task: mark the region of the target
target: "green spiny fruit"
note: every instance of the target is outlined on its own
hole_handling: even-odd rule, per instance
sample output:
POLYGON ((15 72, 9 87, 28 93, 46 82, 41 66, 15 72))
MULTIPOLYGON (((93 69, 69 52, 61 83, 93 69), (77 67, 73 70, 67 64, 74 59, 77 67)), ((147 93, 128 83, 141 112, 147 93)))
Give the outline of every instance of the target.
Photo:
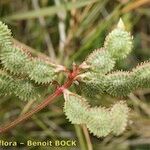
POLYGON ((129 110, 126 104, 122 101, 120 102, 119 102, 113 105, 113 108, 112 106, 110 113, 111 111, 111 119, 112 121, 111 120, 112 132, 113 134, 118 135, 122 133, 125 129, 127 125, 128 115, 129 110))
POLYGON ((101 49, 97 49, 90 54, 85 61, 85 62, 89 68, 90 69, 94 72, 100 73, 104 74, 112 70, 115 64, 115 62, 109 53, 102 48, 101 49))
POLYGON ((87 96, 88 97, 92 97, 90 98, 97 96, 95 95, 100 95, 104 93, 105 88, 104 79, 105 76, 103 75, 91 72, 87 72, 85 73, 84 73, 78 76, 79 80, 78 79, 79 83, 79 86, 83 94, 87 96))
POLYGON ((120 20, 118 24, 118 27, 115 29, 110 33, 109 34, 106 38, 105 40, 104 47, 110 54, 113 58, 118 59, 122 59, 124 58, 131 52, 132 48, 132 38, 130 34, 126 31, 125 31, 122 20, 120 20))
POLYGON ((2 96, 9 95, 14 95, 18 97, 22 100, 27 100, 36 99, 40 97, 39 90, 40 89, 33 84, 33 83, 28 80, 29 81, 22 79, 20 79, 13 77, 1 70, 0 71, 0 86, 1 94, 2 96))
POLYGON ((94 108, 90 108, 90 109, 88 113, 88 118, 86 122, 87 127, 91 133, 92 133, 96 136, 99 137, 104 137, 108 135, 111 131, 111 117, 110 112, 106 109, 101 107, 98 107, 94 108))
POLYGON ((56 67, 50 63, 49 62, 37 59, 30 58, 27 53, 22 50, 22 49, 15 47, 8 46, 4 46, 1 50, 0 58, 5 69, 10 71, 11 73, 19 75, 21 74, 27 76, 29 76, 30 79, 35 81, 37 83, 41 84, 45 83, 49 83, 53 80, 55 79, 56 75, 56 67))
POLYGON ((139 65, 134 69, 133 70, 132 77, 133 75, 135 86, 136 84, 136 88, 150 88, 150 62, 144 62, 146 63, 141 63, 143 64, 139 65))
POLYGON ((14 90, 14 94, 17 96, 22 100, 29 100, 27 101, 32 100, 36 100, 40 98, 40 96, 39 92, 40 92, 39 88, 34 85, 34 84, 27 80, 19 80, 19 79, 15 81, 16 83, 16 89, 14 90))
POLYGON ((16 74, 27 74, 28 68, 30 67, 29 63, 29 59, 27 54, 21 50, 21 49, 9 46, 10 47, 6 46, 2 48, 1 51, 0 58, 5 69, 10 71, 11 73, 16 74))
POLYGON ((101 90, 101 87, 99 83, 98 82, 94 82, 90 81, 89 82, 85 83, 87 82, 80 82, 79 85, 82 92, 86 97, 93 98, 98 95, 100 95, 104 92, 101 90))
POLYGON ((119 72, 115 72, 111 74, 108 74, 105 78, 106 92, 111 95, 117 97, 127 96, 134 88, 134 85, 133 80, 134 80, 131 75, 127 72, 125 72, 117 71, 119 72))
POLYGON ((35 81, 35 82, 41 84, 39 83, 44 84, 49 83, 55 79, 57 71, 56 73, 56 67, 53 66, 47 62, 46 62, 42 60, 37 59, 33 59, 32 62, 31 66, 31 70, 28 73, 30 78, 35 81))
POLYGON ((12 45, 12 41, 11 32, 8 28, 7 25, 6 25, 0 21, 0 47, 4 45, 12 45))
POLYGON ((14 74, 27 76, 32 80, 33 80, 37 83, 41 84, 45 83, 49 83, 56 78, 57 66, 46 61, 35 59, 33 59, 23 50, 21 48, 15 47, 12 45, 11 33, 7 26, 0 22, 0 44, 1 48, 0 59, 2 62, 4 68, 14 74))
POLYGON ((1 90, 0 95, 3 96, 8 95, 12 94, 12 93, 14 90, 14 86, 13 82, 14 82, 12 77, 8 75, 4 72, 1 70, 0 71, 0 92, 1 90))
POLYGON ((76 124, 84 124, 86 122, 87 116, 87 112, 89 108, 89 106, 86 100, 82 97, 76 94, 72 93, 67 90, 65 90, 64 93, 64 97, 65 101, 64 106, 64 110, 65 114, 71 123, 76 124))

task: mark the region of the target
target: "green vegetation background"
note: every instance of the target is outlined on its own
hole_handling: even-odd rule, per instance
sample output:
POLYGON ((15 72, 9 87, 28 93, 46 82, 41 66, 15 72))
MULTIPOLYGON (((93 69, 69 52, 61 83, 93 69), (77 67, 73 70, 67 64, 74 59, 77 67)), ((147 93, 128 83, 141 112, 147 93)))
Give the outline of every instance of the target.
MULTIPOLYGON (((116 64, 118 69, 129 70, 140 62, 145 61, 150 59, 150 0, 38 0, 0 0, 0 19, 7 24, 12 31, 16 43, 25 47, 35 54, 41 56, 46 55, 56 62, 69 67, 74 62, 79 63, 83 61, 86 56, 96 48, 102 47, 105 37, 114 27, 117 23, 120 17, 122 17, 128 31, 130 31, 134 37, 134 49, 128 58, 116 64), (20 44, 24 43, 30 47, 20 44)), ((83 131, 81 126, 71 125, 65 117, 63 111, 63 98, 61 97, 62 100, 56 102, 34 116, 29 120, 13 129, 9 132, 0 136, 0 139, 5 139, 9 141, 14 141, 24 142, 30 139, 39 141, 50 140, 62 140, 73 139, 77 140, 77 147, 69 148, 56 148, 59 149, 75 149, 87 150, 88 143, 85 139, 85 133, 83 131)), ((127 130, 119 137, 110 136, 99 139, 90 134, 93 150, 150 150, 150 89, 141 90, 137 91, 129 96, 126 101, 131 108, 130 115, 130 119, 127 130)), ((0 98, 0 125, 14 119, 22 113, 26 111, 38 103, 37 101, 25 102, 15 98, 6 96, 0 98)), ((105 96, 104 95, 99 101, 95 100, 96 105, 107 105, 118 100, 105 96)), ((14 149, 36 149, 36 150, 51 149, 48 147, 29 148, 24 147, 14 149)), ((60 77, 60 83, 64 80, 60 77)))

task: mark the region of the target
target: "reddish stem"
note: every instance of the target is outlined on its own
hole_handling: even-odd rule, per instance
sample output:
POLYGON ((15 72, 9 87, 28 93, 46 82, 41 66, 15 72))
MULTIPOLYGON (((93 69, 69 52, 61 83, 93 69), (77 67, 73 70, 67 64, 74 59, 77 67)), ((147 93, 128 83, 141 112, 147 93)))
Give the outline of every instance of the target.
POLYGON ((20 123, 26 120, 36 113, 43 109, 44 108, 49 104, 53 102, 55 99, 61 95, 62 95, 63 91, 71 86, 73 82, 75 77, 78 75, 79 71, 79 70, 80 69, 76 68, 71 72, 70 73, 69 72, 68 79, 63 85, 56 89, 56 91, 51 95, 46 98, 44 102, 42 102, 39 104, 32 110, 19 117, 15 120, 10 123, 9 123, 4 126, 0 128, 0 134, 5 132, 16 126, 20 123))

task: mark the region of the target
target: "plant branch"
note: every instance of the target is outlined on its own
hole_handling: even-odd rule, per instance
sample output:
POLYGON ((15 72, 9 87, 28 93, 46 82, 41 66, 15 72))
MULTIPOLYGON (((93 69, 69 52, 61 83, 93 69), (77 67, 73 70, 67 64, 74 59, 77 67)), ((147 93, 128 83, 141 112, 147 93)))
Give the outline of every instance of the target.
POLYGON ((23 115, 19 117, 15 120, 10 123, 9 123, 5 125, 0 128, 0 134, 5 132, 11 129, 12 128, 13 128, 20 123, 30 118, 30 117, 44 108, 49 104, 53 102, 55 99, 61 95, 62 95, 63 91, 71 86, 75 78, 78 74, 79 72, 79 68, 75 67, 73 71, 69 73, 67 81, 61 86, 57 88, 55 92, 51 95, 46 98, 45 101, 37 105, 36 108, 35 108, 27 113, 26 113, 23 115))

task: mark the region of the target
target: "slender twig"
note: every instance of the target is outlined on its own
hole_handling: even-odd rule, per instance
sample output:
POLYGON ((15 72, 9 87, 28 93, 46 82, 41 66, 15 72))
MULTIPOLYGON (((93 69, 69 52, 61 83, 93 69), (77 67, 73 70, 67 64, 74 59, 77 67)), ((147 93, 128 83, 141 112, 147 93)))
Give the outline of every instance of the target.
POLYGON ((36 113, 38 112, 54 101, 56 98, 63 94, 63 91, 71 86, 75 78, 79 73, 79 68, 77 67, 75 68, 74 68, 72 72, 69 73, 67 81, 61 86, 56 89, 54 93, 46 98, 45 101, 37 105, 36 108, 35 108, 27 113, 26 113, 23 115, 19 117, 15 120, 14 121, 9 123, 4 126, 3 125, 0 129, 0 133, 3 133, 9 130, 17 125, 22 122, 26 120, 36 113))

